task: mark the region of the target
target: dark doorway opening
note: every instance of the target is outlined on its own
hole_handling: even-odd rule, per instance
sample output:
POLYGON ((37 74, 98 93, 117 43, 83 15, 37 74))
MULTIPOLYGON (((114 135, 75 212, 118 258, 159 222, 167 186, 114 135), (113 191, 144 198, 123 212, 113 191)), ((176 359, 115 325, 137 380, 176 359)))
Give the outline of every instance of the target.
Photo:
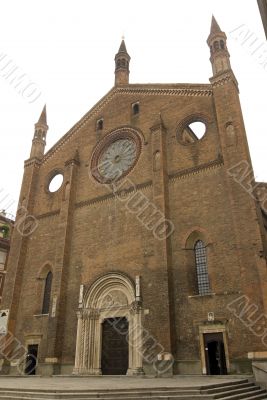
POLYGON ((101 367, 103 375, 126 375, 128 368, 129 349, 128 340, 128 320, 124 317, 122 318, 113 318, 105 319, 102 325, 102 348, 101 367))
POLYGON ((225 353, 224 343, 223 338, 223 333, 212 333, 210 334, 204 334, 205 353, 206 363, 207 375, 226 375, 227 371, 225 353))
POLYGON ((25 370, 25 374, 30 375, 35 375, 36 373, 37 360, 38 350, 38 345, 29 345, 28 348, 28 352, 26 358, 25 370))

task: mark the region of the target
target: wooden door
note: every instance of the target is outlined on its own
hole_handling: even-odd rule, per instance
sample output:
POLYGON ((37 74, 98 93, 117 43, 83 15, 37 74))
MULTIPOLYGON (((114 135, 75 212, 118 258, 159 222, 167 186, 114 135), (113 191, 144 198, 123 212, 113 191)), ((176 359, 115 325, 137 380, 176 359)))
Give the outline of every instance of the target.
POLYGON ((128 322, 126 318, 110 318, 105 320, 102 325, 102 348, 101 367, 103 375, 126 375, 128 368, 129 349, 128 340, 128 322))

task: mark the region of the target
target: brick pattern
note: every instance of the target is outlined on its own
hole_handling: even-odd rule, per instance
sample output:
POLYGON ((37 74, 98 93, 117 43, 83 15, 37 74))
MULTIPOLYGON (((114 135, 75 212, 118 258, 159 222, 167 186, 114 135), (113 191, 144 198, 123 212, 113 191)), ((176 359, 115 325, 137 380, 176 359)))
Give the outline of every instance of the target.
POLYGON ((172 353, 177 363, 200 362, 200 348, 199 327, 207 324, 207 314, 213 311, 216 324, 220 323, 226 328, 231 368, 235 370, 235 361, 245 359, 248 352, 262 351, 264 347, 260 337, 253 334, 227 309, 227 305, 243 293, 258 307, 259 314, 267 312, 267 292, 266 255, 263 251, 264 241, 263 223, 256 203, 247 192, 230 177, 226 170, 243 159, 251 164, 235 78, 228 71, 210 85, 127 85, 113 89, 40 160, 31 159, 26 163, 20 198, 25 199, 28 210, 38 218, 38 229, 27 239, 14 233, 2 307, 11 309, 9 329, 24 343, 27 337, 40 337, 39 361, 44 362, 45 358, 56 359, 58 365, 74 365, 79 292, 81 283, 89 287, 98 278, 109 272, 121 272, 133 280, 140 274, 144 327, 168 352, 172 353), (169 238, 159 241, 137 218, 135 214, 128 211, 126 205, 105 186, 97 182, 90 174, 91 157, 97 144, 116 129, 127 126, 138 131, 142 139, 142 148, 139 159, 125 181, 119 195, 129 195, 134 192, 130 182, 174 224, 175 230, 169 238), (208 268, 212 294, 198 297, 193 247, 194 241, 199 237, 207 246, 208 268), (195 116, 203 115, 208 129, 203 139, 188 145, 182 145, 176 137, 186 120, 195 116), (40 273, 49 264, 53 273, 52 298, 56 305, 55 316, 39 316, 42 302, 43 281, 40 281, 40 273), (56 170, 64 171, 63 187, 53 194, 47 190, 49 176, 56 170), (233 123, 235 140, 228 142, 226 126, 233 123), (131 104, 139 102, 140 113, 133 115, 131 104), (96 120, 105 118, 102 131, 96 130, 96 120))

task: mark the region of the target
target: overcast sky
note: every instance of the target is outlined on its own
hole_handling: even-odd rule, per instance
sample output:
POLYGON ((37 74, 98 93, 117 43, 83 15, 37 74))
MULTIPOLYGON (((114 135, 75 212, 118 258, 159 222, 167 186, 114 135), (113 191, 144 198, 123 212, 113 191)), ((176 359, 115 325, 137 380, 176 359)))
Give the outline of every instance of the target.
POLYGON ((209 50, 206 42, 209 32, 212 13, 227 35, 232 67, 239 82, 241 101, 256 178, 267 181, 266 160, 267 128, 266 116, 267 76, 267 46, 256 0, 201 0, 152 0, 56 0, 52 1, 26 0, 20 1, 11 0, 1 3, 0 46, 0 130, 1 136, 0 179, 0 209, 13 202, 8 211, 15 213, 23 172, 23 163, 29 156, 35 123, 38 119, 44 103, 47 103, 48 125, 47 150, 64 134, 114 85, 114 58, 124 34, 128 52, 131 56, 130 71, 130 83, 170 83, 208 83, 211 76, 211 66, 209 60, 209 50), (17 68, 13 75, 24 74, 24 80, 30 84, 23 93, 8 74, 13 68, 17 68))

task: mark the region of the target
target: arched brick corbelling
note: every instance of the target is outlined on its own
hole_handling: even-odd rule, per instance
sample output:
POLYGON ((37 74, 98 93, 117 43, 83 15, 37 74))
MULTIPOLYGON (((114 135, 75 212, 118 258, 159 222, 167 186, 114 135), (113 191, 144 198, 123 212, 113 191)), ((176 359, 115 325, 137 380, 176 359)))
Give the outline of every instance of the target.
POLYGON ((182 244, 184 249, 187 248, 188 248, 188 244, 190 241, 190 236, 191 238, 193 234, 196 234, 196 237, 199 232, 200 240, 202 236, 206 244, 210 244, 213 243, 213 240, 209 232, 205 229, 199 226, 193 226, 191 229, 186 232, 183 236, 182 244))
POLYGON ((51 271, 53 275, 53 268, 51 263, 49 262, 45 262, 39 270, 37 276, 38 279, 45 279, 48 273, 49 272, 51 271))

